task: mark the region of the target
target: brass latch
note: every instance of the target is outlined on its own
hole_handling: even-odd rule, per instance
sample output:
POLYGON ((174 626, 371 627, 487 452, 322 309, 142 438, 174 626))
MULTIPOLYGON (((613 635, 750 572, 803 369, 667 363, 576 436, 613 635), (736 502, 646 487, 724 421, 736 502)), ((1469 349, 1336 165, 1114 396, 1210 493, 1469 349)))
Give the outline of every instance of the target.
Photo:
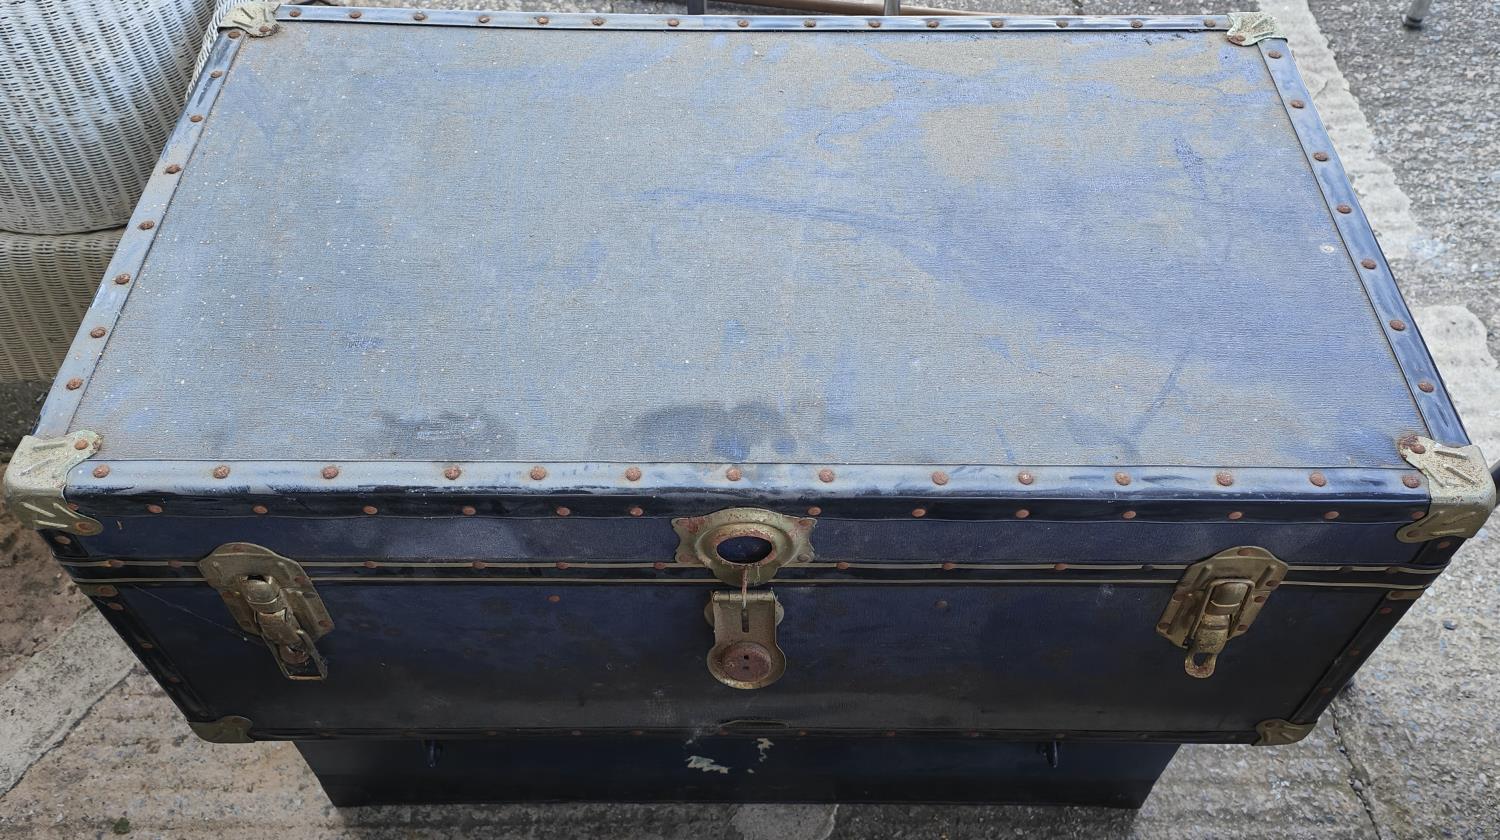
POLYGON ((1271 592, 1280 584, 1286 573, 1287 566, 1262 547, 1244 546, 1229 549, 1188 567, 1158 622, 1158 633, 1189 651, 1183 663, 1186 673, 1194 678, 1206 678, 1214 674, 1217 658, 1229 640, 1247 631, 1271 592))
POLYGON ((773 592, 766 591, 742 592, 715 591, 704 613, 714 630, 715 642, 707 657, 708 669, 713 676, 727 686, 742 689, 760 688, 772 684, 785 673, 786 659, 776 640, 776 629, 783 615, 783 611, 773 592))
POLYGON ((744 588, 769 582, 780 567, 790 563, 809 563, 814 556, 809 536, 817 520, 795 517, 759 508, 729 508, 699 517, 674 518, 672 524, 679 537, 678 563, 701 563, 727 584, 744 588))
POLYGON ((228 543, 198 562, 205 579, 218 590, 231 614, 242 629, 261 638, 270 650, 284 675, 293 680, 320 680, 326 678, 326 664, 313 642, 333 629, 333 621, 300 565, 263 547, 247 543, 228 543))

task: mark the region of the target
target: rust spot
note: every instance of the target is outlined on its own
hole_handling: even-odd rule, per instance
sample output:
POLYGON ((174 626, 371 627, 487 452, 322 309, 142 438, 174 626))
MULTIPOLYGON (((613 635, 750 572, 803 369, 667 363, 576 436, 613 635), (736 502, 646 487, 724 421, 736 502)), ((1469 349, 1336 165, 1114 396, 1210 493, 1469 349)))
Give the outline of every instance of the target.
POLYGON ((300 17, 301 11, 297 9, 293 9, 289 11, 289 16, 294 17, 300 17))
POLYGON ((1407 448, 1415 454, 1425 454, 1427 450, 1423 444, 1415 440, 1409 441, 1409 443, 1407 448))
POLYGON ((421 21, 427 19, 427 15, 422 12, 417 12, 412 15, 414 20, 421 21))
POLYGON ((260 515, 264 515, 268 513, 268 508, 263 505, 257 504, 252 507, 253 513, 260 515))
POLYGON ((1289 101, 1290 106, 1295 109, 1301 109, 1305 108, 1305 101, 1298 99, 1294 99, 1289 101))
POLYGON ((1208 28, 1215 28, 1217 24, 1216 20, 1210 19, 1206 19, 1203 21, 1203 25, 1208 28))
POLYGON ((568 517, 571 513, 570 507, 562 506, 558 506, 555 510, 556 515, 562 517, 568 517))
POLYGON ((932 19, 926 20, 926 26, 929 28, 937 28, 940 23, 938 20, 932 19))
POLYGON ((331 480, 337 477, 341 473, 338 467, 330 465, 322 468, 321 473, 322 478, 331 480))
POLYGON ((932 483, 936 485, 941 486, 948 484, 950 479, 948 474, 943 471, 936 471, 932 473, 931 478, 932 483))
POLYGON ((333 626, 333 622, 328 619, 321 619, 317 622, 319 626, 325 629, 331 628, 333 626))
POLYGON ((1352 207, 1347 204, 1339 204, 1336 208, 1340 214, 1348 214, 1352 213, 1352 207))
POLYGON ((1325 162, 1329 160, 1329 155, 1325 152, 1320 151, 1314 153, 1313 156, 1314 159, 1320 162, 1325 162))
POLYGON ((471 506, 462 506, 461 511, 462 515, 467 516, 474 516, 477 512, 475 508, 471 506))
POLYGON ((835 564, 837 570, 843 571, 850 569, 850 564, 844 561, 840 561, 835 564))
POLYGON ((109 466, 105 465, 99 465, 92 470, 92 475, 97 478, 103 478, 108 476, 110 472, 109 466))
POLYGON ((374 515, 378 513, 378 510, 375 506, 367 505, 362 507, 363 513, 367 515, 374 515))
POLYGON ((1233 485, 1234 481, 1232 473, 1225 471, 1221 471, 1216 474, 1215 479, 1218 485, 1226 487, 1233 485))
POLYGON ((1254 596, 1254 602, 1258 603, 1262 603, 1266 601, 1267 596, 1264 595, 1254 596))
POLYGON ((916 518, 923 518, 927 513, 927 509, 919 507, 912 510, 911 515, 916 518))
POLYGON ((195 114, 190 117, 190 122, 197 123, 201 122, 204 118, 203 115, 195 114))
POLYGON ((821 515, 822 511, 821 507, 817 506, 810 506, 807 510, 807 514, 810 516, 816 516, 821 515))
POLYGON ((1446 549, 1452 546, 1452 542, 1448 540, 1444 540, 1437 543, 1437 549, 1446 549))
POLYGON ((1361 265, 1363 268, 1372 270, 1377 268, 1377 264, 1374 259, 1366 258, 1361 261, 1361 265))
POLYGON ((880 28, 882 24, 880 20, 869 20, 868 24, 870 28, 880 28))
POLYGON ((236 39, 240 37, 242 33, 237 30, 232 30, 226 34, 231 39, 236 39))
POLYGON ((83 384, 83 379, 75 377, 68 380, 65 384, 66 389, 71 390, 78 390, 83 384))
POLYGON ((545 16, 540 16, 534 19, 538 25, 547 25, 550 23, 550 19, 545 16))
POLYGON ((1126 472, 1115 472, 1114 479, 1117 484, 1123 486, 1128 486, 1131 482, 1131 478, 1126 472))
POLYGON ((835 472, 831 469, 825 468, 818 471, 818 479, 824 483, 832 483, 835 479, 835 472))
POLYGON ((1032 473, 1028 471, 1020 471, 1017 476, 1017 480, 1024 485, 1031 485, 1034 481, 1034 477, 1032 473))
POLYGON ((1392 613, 1393 609, 1390 607, 1383 607, 1378 610, 1378 613, 1384 615, 1392 613))
POLYGON ((680 22, 677 18, 670 18, 667 22, 668 26, 674 27, 678 26, 680 22))
POLYGON ((664 561, 654 561, 651 567, 655 570, 660 571, 665 569, 667 565, 664 561))
POLYGON ((813 28, 817 25, 815 20, 811 19, 803 19, 802 25, 807 28, 813 28))
POLYGON ((1418 476, 1411 474, 1406 474, 1402 480, 1404 485, 1409 488, 1416 488, 1421 485, 1421 481, 1418 476))
POLYGON ((950 571, 956 569, 956 564, 950 561, 951 562, 945 562, 941 564, 942 570, 946 571, 950 571))
POLYGON ((998 29, 1005 27, 1005 20, 995 19, 990 21, 990 25, 994 28, 998 29))
POLYGON ((1136 518, 1137 512, 1133 510, 1127 510, 1122 513, 1122 518, 1129 520, 1136 518))
POLYGON ((547 601, 554 604, 559 603, 561 599, 559 595, 555 594, 551 594, 547 596, 547 601))
POLYGON ((128 273, 122 273, 117 275, 113 278, 113 282, 118 285, 123 285, 129 283, 131 279, 131 275, 128 273))
POLYGON ((1030 515, 1030 510, 1022 508, 1016 511, 1015 516, 1016 518, 1021 519, 1028 518, 1030 515))
POLYGON ((1272 59, 1278 59, 1282 57, 1282 53, 1276 50, 1272 50, 1267 52, 1267 56, 1272 59))
POLYGON ((1228 514, 1228 519, 1236 521, 1242 519, 1244 514, 1240 511, 1233 511, 1228 514))
POLYGON ((1319 471, 1314 471, 1309 476, 1309 480, 1312 485, 1319 487, 1326 486, 1327 482, 1326 476, 1319 471))
POLYGON ((146 507, 147 511, 152 514, 161 514, 163 510, 162 506, 154 504, 148 504, 146 507))
POLYGON ((534 466, 529 472, 529 477, 533 480, 539 481, 545 479, 549 473, 543 466, 534 466))
POLYGON ((637 467, 631 466, 625 471, 624 475, 627 480, 634 482, 640 480, 642 476, 642 471, 637 467))
POLYGON ((92 338, 100 338, 104 337, 106 333, 106 329, 102 327, 95 327, 89 333, 92 338))
POLYGON ((739 481, 742 477, 742 471, 736 467, 727 468, 725 475, 729 481, 739 481))
POLYGON ((362 12, 358 10, 353 10, 348 13, 349 18, 356 19, 362 17, 362 12))
POLYGON ((74 442, 74 450, 86 450, 89 446, 89 442, 84 439, 79 439, 74 442))
POLYGON ((1421 391, 1425 393, 1432 393, 1435 389, 1434 383, 1424 380, 1418 383, 1418 386, 1421 391))
POLYGON ((743 28, 748 27, 749 21, 745 19, 738 19, 736 23, 739 27, 743 28))
POLYGON ((1410 517, 1413 520, 1420 520, 1426 516, 1426 512, 1419 510, 1415 510, 1411 512, 1410 517))
POLYGON ((642 508, 638 506, 634 506, 629 509, 629 514, 633 517, 638 517, 642 516, 644 512, 642 508))
POLYGON ((223 479, 228 477, 230 473, 230 468, 226 465, 221 464, 213 468, 212 473, 213 478, 218 479, 223 479))
POLYGON ((1131 28, 1138 29, 1142 28, 1144 24, 1142 20, 1131 20, 1130 23, 1131 28))
POLYGON ((219 78, 223 76, 223 71, 219 70, 215 70, 210 73, 210 77, 215 79, 219 78))
POLYGON ((181 166, 176 164, 170 164, 164 168, 163 172, 166 174, 178 174, 181 170, 181 166))
POLYGON ((597 26, 602 26, 605 22, 604 18, 596 17, 591 20, 592 25, 597 26))
POLYGON ((1399 319, 1393 319, 1388 322, 1391 328, 1396 331, 1404 331, 1407 326, 1403 320, 1399 319))
POLYGON ((1060 19, 1056 21, 1057 27, 1062 28, 1067 28, 1069 24, 1069 21, 1060 19))
POLYGON ((1338 511, 1328 511, 1323 514, 1323 518, 1326 520, 1333 520, 1337 519, 1340 515, 1338 511))
POLYGON ((445 469, 443 474, 446 479, 451 480, 456 480, 461 476, 462 472, 460 468, 456 466, 450 466, 445 469))

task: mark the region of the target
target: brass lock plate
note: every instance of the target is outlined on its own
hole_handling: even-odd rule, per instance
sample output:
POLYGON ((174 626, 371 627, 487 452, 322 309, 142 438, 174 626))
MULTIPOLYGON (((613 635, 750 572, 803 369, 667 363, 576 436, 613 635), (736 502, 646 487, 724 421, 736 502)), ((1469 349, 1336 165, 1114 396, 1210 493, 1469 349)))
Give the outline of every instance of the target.
POLYGON ((264 547, 248 543, 228 543, 198 562, 205 581, 218 590, 227 608, 242 630, 264 640, 285 677, 296 680, 320 680, 326 678, 326 665, 314 642, 333 629, 333 623, 326 608, 300 565, 264 547))
POLYGON ((1228 641, 1246 632, 1257 617, 1268 597, 1285 577, 1288 566, 1262 547, 1239 546, 1222 552, 1188 567, 1158 621, 1156 632, 1189 651, 1183 665, 1187 674, 1197 678, 1207 678, 1214 673, 1218 656, 1228 641))
POLYGON ((713 594, 704 614, 714 629, 715 643, 707 655, 709 672, 722 683, 733 688, 748 689, 762 688, 776 682, 785 672, 787 659, 777 643, 776 629, 784 613, 774 594, 770 591, 740 592, 717 591, 713 594))
POLYGON ((778 569, 787 564, 811 562, 814 556, 810 538, 816 519, 795 517, 758 508, 730 508, 700 517, 675 518, 672 524, 680 539, 677 562, 707 566, 723 582, 738 587, 754 586, 770 581, 778 569), (741 546, 748 546, 749 550, 738 552, 729 550, 741 546))

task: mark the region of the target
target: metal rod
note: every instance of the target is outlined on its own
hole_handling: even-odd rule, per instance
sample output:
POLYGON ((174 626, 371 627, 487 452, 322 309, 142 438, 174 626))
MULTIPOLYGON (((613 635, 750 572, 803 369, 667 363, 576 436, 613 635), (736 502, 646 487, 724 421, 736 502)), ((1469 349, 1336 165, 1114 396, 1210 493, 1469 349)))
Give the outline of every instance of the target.
POLYGON ((900 16, 901 12, 901 5, 900 0, 884 0, 883 5, 883 16, 900 16))
POLYGON ((1412 0, 1403 18, 1403 25, 1409 28, 1421 28, 1430 8, 1431 0, 1412 0))
MULTIPOLYGON (((761 0, 752 5, 767 8, 814 12, 837 15, 860 16, 880 16, 887 13, 882 5, 851 0, 761 0)), ((936 8, 921 6, 899 5, 899 14, 905 16, 939 17, 944 16, 970 16, 989 17, 994 15, 988 13, 962 10, 936 8)))

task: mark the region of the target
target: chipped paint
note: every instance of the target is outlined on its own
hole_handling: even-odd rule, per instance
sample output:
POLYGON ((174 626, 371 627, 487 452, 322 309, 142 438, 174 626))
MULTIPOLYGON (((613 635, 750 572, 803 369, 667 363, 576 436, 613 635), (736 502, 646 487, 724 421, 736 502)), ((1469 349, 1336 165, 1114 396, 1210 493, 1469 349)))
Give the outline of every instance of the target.
POLYGON ((730 772, 730 768, 719 764, 709 758, 696 755, 688 756, 687 763, 688 769, 698 770, 707 773, 718 773, 727 775, 730 772))

